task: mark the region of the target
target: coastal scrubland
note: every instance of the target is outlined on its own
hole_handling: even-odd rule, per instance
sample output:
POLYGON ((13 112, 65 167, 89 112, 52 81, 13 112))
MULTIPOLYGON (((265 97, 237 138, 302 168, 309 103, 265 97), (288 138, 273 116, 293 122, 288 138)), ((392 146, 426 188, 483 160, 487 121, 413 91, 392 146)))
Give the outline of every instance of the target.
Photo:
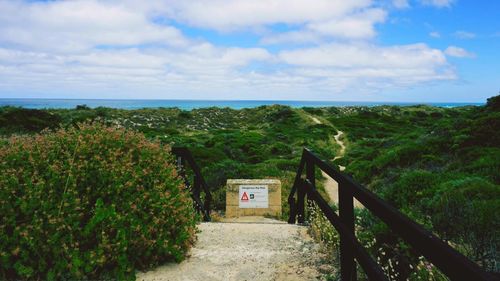
MULTIPOLYGON (((14 150, 12 142, 19 138, 37 139, 41 130, 69 130, 76 135, 79 127, 90 122, 122 132, 140 132, 146 140, 161 146, 188 146, 202 168, 203 174, 214 195, 214 210, 223 212, 225 205, 224 185, 228 178, 279 178, 283 185, 284 219, 288 213, 286 201, 299 161, 303 147, 308 147, 333 164, 346 166, 346 172, 414 220, 422 224, 488 271, 499 273, 500 215, 500 96, 489 98, 487 105, 450 108, 424 106, 331 107, 325 108, 292 108, 278 105, 236 110, 228 108, 205 108, 186 111, 175 108, 128 110, 79 106, 74 109, 59 109, 33 110, 9 107, 0 108, 0 133, 4 136, 0 145, 2 151, 14 150), (334 137, 338 130, 344 131, 343 140, 347 147, 344 157, 333 161, 339 150, 334 137)), ((357 235, 393 280, 444 279, 437 270, 388 230, 386 226, 361 208, 357 213, 357 235)), ((9 201, 13 209, 0 219, 0 234, 11 239, 20 219, 18 213, 24 200, 13 200, 24 193, 10 195, 11 189, 20 192, 33 187, 7 182, 12 173, 3 168, 0 177, 9 184, 1 199, 9 201)), ((12 247, 2 244, 2 266, 0 274, 34 274, 35 269, 28 262, 30 252, 22 246, 14 257, 12 247)), ((319 216, 312 216, 317 229, 324 234, 317 237, 328 247, 336 248, 338 238, 319 216)), ((53 192, 59 196, 49 203, 59 206, 68 173, 53 192)), ((186 210, 188 230, 195 215, 186 210)), ((83 212, 97 209, 97 201, 83 208, 83 212)), ((67 146, 65 155, 71 160, 71 146, 67 146)), ((179 254, 171 256, 180 260, 185 246, 179 254)), ((126 228, 124 224, 116 224, 116 230, 126 228)), ((146 267, 149 263, 131 266, 146 267)), ((169 155, 161 154, 163 159, 169 159, 169 155)), ((165 178, 171 183, 177 180, 165 178)), ((46 131, 41 135, 51 135, 46 131)), ((318 170, 318 180, 322 177, 318 170)))

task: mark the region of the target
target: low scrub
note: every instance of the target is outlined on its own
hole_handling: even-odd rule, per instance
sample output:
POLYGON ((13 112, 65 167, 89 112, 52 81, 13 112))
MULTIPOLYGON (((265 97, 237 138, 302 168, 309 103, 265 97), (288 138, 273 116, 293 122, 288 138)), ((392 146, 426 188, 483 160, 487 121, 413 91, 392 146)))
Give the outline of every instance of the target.
POLYGON ((0 109, 0 134, 27 133, 39 132, 46 128, 56 128, 61 122, 61 117, 46 111, 34 109, 28 109, 12 107, 4 107, 0 109))
POLYGON ((107 127, 99 124, 79 124, 76 128, 62 129, 33 136, 13 136, 0 143, 0 280, 38 279, 45 280, 135 279, 135 269, 145 269, 168 260, 181 261, 192 243, 195 231, 195 216, 190 198, 177 174, 171 159, 170 148, 148 140, 140 133, 107 127))

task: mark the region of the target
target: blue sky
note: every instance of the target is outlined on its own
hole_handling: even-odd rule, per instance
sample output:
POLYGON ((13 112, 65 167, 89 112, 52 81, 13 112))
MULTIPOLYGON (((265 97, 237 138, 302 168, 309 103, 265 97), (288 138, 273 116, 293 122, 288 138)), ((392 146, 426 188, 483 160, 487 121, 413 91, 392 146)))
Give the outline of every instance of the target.
POLYGON ((214 99, 386 101, 459 102, 482 102, 500 92, 500 1, 427 0, 388 0, 382 1, 360 0, 205 0, 96 1, 0 1, 0 98, 109 98, 158 99, 214 99))

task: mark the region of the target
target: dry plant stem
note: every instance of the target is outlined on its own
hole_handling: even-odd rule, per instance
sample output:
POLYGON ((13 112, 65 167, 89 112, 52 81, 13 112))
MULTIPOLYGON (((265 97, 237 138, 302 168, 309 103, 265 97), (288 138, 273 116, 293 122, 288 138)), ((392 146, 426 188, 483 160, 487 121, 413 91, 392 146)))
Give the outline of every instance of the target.
POLYGON ((75 147, 70 165, 64 189, 62 196, 61 201, 58 212, 58 216, 59 218, 62 210, 62 207, 64 203, 65 195, 66 194, 72 169, 75 161, 76 153, 80 143, 80 139, 78 139, 76 144, 75 147))

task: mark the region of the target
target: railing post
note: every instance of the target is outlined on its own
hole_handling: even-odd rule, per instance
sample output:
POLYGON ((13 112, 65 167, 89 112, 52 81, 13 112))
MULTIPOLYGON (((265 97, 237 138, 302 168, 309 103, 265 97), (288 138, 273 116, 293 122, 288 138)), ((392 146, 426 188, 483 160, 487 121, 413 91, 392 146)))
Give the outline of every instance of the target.
POLYGON ((301 179, 297 187, 297 203, 296 207, 297 217, 297 222, 300 224, 304 223, 305 219, 304 201, 306 192, 305 187, 304 181, 302 180, 301 179))
POLYGON ((308 161, 306 165, 306 177, 309 181, 311 184, 311 185, 315 187, 315 166, 313 161, 308 161))
POLYGON ((183 158, 181 156, 177 156, 176 159, 177 170, 179 171, 179 172, 183 170, 183 158))
POLYGON ((204 221, 209 222, 207 221, 211 221, 210 212, 210 208, 211 198, 209 194, 205 194, 204 209, 204 221))
POLYGON ((289 211, 289 216, 288 223, 291 224, 295 224, 296 222, 296 218, 297 214, 296 211, 297 209, 295 201, 293 197, 291 199, 290 197, 288 201, 290 210, 289 211))
POLYGON ((194 201, 194 206, 198 212, 203 214, 204 221, 210 221, 210 205, 212 198, 209 190, 198 166, 196 164, 192 155, 188 149, 183 147, 172 148, 172 152, 175 156, 175 163, 177 167, 178 175, 182 178, 186 188, 191 192, 192 197, 194 201), (189 166, 194 173, 193 177, 193 181, 191 182, 187 175, 186 168, 189 166), (205 199, 203 203, 200 197, 202 190, 202 188, 205 193, 205 199))
POLYGON ((177 155, 177 170, 180 177, 182 178, 186 188, 190 189, 190 184, 186 176, 186 168, 185 170, 186 165, 186 161, 184 157, 179 155, 178 157, 177 155))
MULTIPOLYGON (((315 178, 315 165, 313 161, 308 161, 306 165, 306 178, 311 185, 309 186, 311 187, 315 189, 316 189, 315 178)), ((310 197, 309 194, 307 197, 307 203, 308 210, 309 212, 312 207, 314 202, 310 197)))
MULTIPOLYGON (((199 179, 196 175, 193 175, 193 181, 192 192, 194 197, 198 200, 200 200, 201 186, 201 184, 199 179)), ((197 206, 198 211, 200 212, 203 210, 203 206, 197 206)), ((200 203, 196 203, 197 205, 200 203)))
MULTIPOLYGON (((340 254, 341 276, 341 281, 353 281, 357 280, 356 265, 354 258, 354 246, 351 241, 342 235, 340 235, 340 254)), ((352 192, 347 185, 343 183, 339 183, 338 196, 339 194, 339 214, 341 223, 354 235, 354 219, 353 196, 352 192)))

